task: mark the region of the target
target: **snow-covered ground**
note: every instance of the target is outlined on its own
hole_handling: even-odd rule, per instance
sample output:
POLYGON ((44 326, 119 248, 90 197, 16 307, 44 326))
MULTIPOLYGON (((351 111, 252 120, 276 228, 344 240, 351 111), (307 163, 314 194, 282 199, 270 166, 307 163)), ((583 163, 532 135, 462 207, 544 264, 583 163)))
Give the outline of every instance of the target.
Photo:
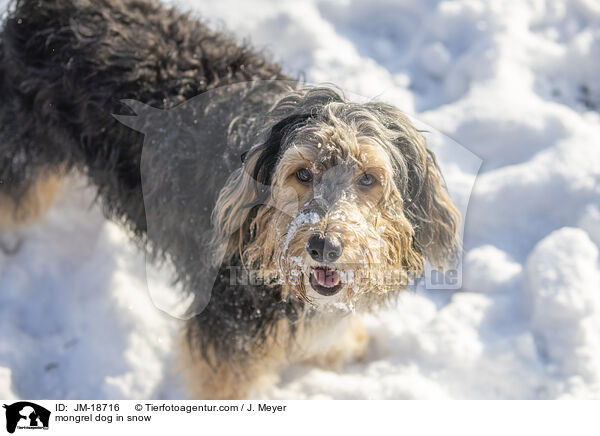
MULTIPOLYGON (((456 1, 417 0, 255 1, 223 0, 174 2, 206 19, 217 28, 224 27, 268 50, 291 72, 303 70, 309 82, 332 82, 353 94, 384 99, 455 140, 479 158, 431 133, 430 138, 440 156, 448 185, 458 203, 469 211, 465 215, 463 285, 461 290, 405 292, 396 307, 366 319, 372 338, 368 362, 351 364, 339 371, 306 366, 291 367, 265 396, 275 398, 600 398, 600 5, 596 0, 456 1), (482 164, 470 197, 471 182, 482 164)), ((22 232, 26 242, 13 258, 0 254, 0 398, 183 398, 173 360, 173 346, 182 322, 156 309, 149 297, 145 274, 151 275, 155 295, 169 296, 167 273, 145 268, 145 257, 129 243, 126 233, 116 224, 104 221, 90 190, 74 177, 43 222, 22 232)), ((16 235, 4 233, 2 240, 14 239, 16 235)))

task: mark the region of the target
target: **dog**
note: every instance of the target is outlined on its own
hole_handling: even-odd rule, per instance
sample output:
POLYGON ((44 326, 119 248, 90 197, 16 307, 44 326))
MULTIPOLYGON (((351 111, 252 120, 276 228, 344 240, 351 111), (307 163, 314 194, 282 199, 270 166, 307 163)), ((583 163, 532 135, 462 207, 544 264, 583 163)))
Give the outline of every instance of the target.
POLYGON ((289 362, 307 361, 334 366, 364 356, 369 339, 360 325, 360 313, 377 309, 407 287, 410 279, 423 273, 426 261, 434 265, 449 265, 457 258, 459 215, 445 188, 436 159, 417 130, 399 109, 381 102, 353 103, 332 86, 309 86, 283 72, 281 67, 250 46, 238 44, 232 36, 214 31, 196 19, 152 0, 16 0, 10 7, 0 38, 0 227, 9 230, 35 221, 49 208, 64 176, 74 171, 82 172, 96 188, 107 218, 119 221, 131 231, 132 238, 158 262, 167 260, 173 264, 178 284, 195 296, 181 341, 180 360, 191 395, 201 399, 239 399, 254 396, 289 362))

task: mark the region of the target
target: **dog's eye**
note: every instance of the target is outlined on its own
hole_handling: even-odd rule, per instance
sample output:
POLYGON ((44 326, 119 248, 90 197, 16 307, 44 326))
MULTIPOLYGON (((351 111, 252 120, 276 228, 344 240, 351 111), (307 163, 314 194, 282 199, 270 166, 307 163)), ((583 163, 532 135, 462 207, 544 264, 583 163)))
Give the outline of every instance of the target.
POLYGON ((371 174, 367 173, 365 173, 359 178, 357 183, 361 186, 365 186, 366 187, 371 186, 377 181, 376 177, 371 174))
POLYGON ((312 180, 312 175, 309 169, 305 168, 301 168, 296 172, 296 176, 299 182, 306 184, 311 182, 312 180))

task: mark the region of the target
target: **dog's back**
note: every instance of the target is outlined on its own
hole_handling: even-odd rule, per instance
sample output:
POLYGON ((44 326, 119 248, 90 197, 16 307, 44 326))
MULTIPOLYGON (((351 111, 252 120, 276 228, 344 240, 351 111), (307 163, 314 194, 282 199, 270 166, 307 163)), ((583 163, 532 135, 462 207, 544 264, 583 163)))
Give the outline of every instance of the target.
POLYGON ((138 100, 152 106, 168 109, 214 87, 253 80, 287 79, 278 66, 246 47, 239 47, 233 39, 211 31, 201 23, 173 10, 167 9, 155 1, 111 0, 17 0, 4 25, 0 42, 0 90, 2 97, 0 109, 0 201, 7 221, 22 222, 40 213, 47 205, 50 191, 48 183, 54 186, 58 177, 73 168, 81 169, 97 187, 109 215, 124 218, 139 237, 145 235, 147 226, 142 195, 140 164, 143 135, 118 122, 111 114, 131 112, 120 102, 124 99, 138 100))

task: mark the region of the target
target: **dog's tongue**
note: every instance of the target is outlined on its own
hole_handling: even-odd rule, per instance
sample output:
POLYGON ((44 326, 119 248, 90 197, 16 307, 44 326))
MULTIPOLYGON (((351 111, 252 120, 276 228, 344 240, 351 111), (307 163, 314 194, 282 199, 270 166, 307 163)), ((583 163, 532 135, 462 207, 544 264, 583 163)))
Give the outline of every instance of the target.
POLYGON ((338 271, 325 268, 314 268, 314 275, 319 285, 327 287, 332 287, 337 285, 340 281, 340 279, 338 271))

